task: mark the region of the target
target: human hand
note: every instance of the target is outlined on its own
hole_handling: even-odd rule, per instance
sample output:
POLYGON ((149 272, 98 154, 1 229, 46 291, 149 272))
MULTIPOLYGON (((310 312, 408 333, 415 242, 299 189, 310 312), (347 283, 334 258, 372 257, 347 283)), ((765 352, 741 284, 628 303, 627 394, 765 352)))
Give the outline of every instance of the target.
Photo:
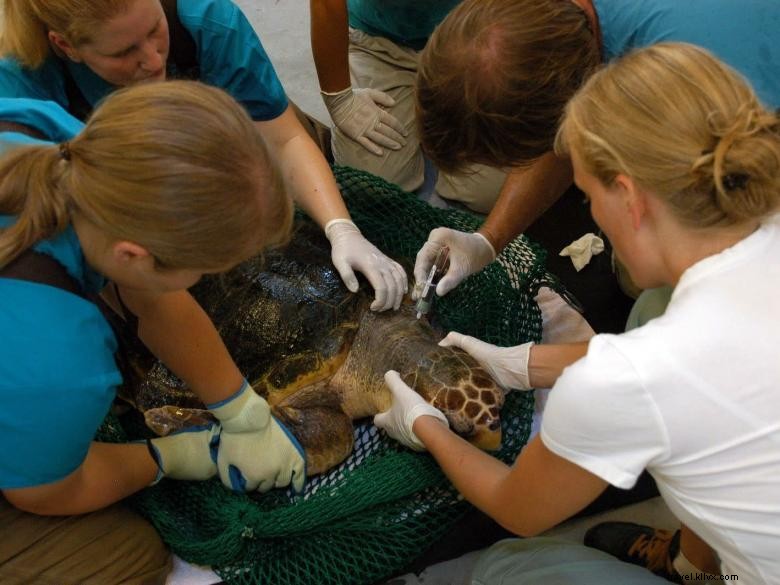
MULTIPOLYGON (((417 284, 424 283, 435 261, 438 252, 444 246, 449 247, 449 268, 436 287, 437 296, 443 296, 452 290, 468 276, 482 269, 495 259, 496 253, 489 241, 481 234, 477 232, 471 233, 462 232, 447 228, 436 228, 430 232, 428 239, 416 256, 414 271, 414 277, 417 284)), ((412 296, 415 301, 418 297, 421 289, 417 286, 413 290, 412 296)))
POLYGON ((449 424, 443 413, 428 403, 416 392, 402 381, 398 372, 391 370, 385 373, 384 379, 392 395, 392 405, 390 409, 374 416, 374 424, 378 427, 384 429, 388 435, 407 447, 417 451, 425 451, 425 446, 412 431, 414 422, 419 416, 427 415, 434 417, 449 428, 449 424))
POLYGON ((358 282, 353 270, 358 270, 364 274, 374 289, 376 297, 370 306, 373 311, 383 311, 391 308, 398 309, 404 294, 408 291, 407 275, 400 265, 385 255, 365 238, 353 222, 347 219, 333 219, 326 224, 325 233, 332 246, 331 256, 334 265, 348 289, 352 292, 358 292, 358 282))
POLYGON ((211 424, 202 426, 190 427, 163 437, 154 438, 147 440, 147 445, 158 467, 158 473, 154 483, 165 477, 182 480, 204 480, 209 479, 217 474, 217 448, 219 444, 219 433, 220 429, 218 425, 211 424))
POLYGON ((479 362, 482 367, 486 369, 496 382, 507 390, 515 389, 524 390, 532 389, 529 379, 528 368, 530 349, 534 342, 529 342, 513 347, 500 347, 457 332, 452 331, 438 345, 445 347, 459 347, 468 353, 479 362))
POLYGON ((369 151, 378 156, 383 154, 382 146, 396 150, 406 143, 405 137, 407 133, 402 124, 393 116, 382 108, 395 106, 395 101, 387 94, 378 90, 362 88, 354 90, 349 87, 341 91, 334 93, 320 92, 326 107, 335 125, 346 135, 360 144, 369 151))
POLYGON ((245 383, 241 390, 226 401, 209 407, 211 411, 222 423, 222 431, 219 438, 219 447, 216 460, 218 473, 223 484, 236 491, 257 491, 264 492, 274 487, 284 487, 291 484, 296 492, 302 491, 305 481, 305 457, 302 447, 287 429, 271 415, 269 404, 254 392, 249 384, 245 383))

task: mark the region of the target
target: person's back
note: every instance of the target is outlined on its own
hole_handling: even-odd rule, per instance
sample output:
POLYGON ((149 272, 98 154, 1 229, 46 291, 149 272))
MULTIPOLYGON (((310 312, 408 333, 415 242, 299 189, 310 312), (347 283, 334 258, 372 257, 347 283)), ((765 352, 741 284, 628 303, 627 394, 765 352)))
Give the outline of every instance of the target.
POLYGON ((708 49, 720 59, 742 73, 749 81, 761 100, 772 108, 780 108, 780 76, 778 72, 780 53, 780 7, 775 0, 753 0, 737 2, 730 0, 706 0, 694 2, 681 2, 677 0, 592 0, 598 17, 602 36, 602 57, 605 62, 635 49, 665 41, 680 40, 708 49))

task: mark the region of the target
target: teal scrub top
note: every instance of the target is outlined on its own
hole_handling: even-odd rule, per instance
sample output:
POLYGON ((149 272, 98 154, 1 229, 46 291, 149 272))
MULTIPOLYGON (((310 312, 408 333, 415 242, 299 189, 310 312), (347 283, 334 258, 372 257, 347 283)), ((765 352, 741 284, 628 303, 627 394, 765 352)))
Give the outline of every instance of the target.
POLYGON ((350 26, 363 31, 370 35, 384 37, 398 44, 421 51, 434 29, 461 0, 348 0, 349 22, 350 26))
MULTIPOLYGON (((284 112, 288 104, 285 93, 273 67, 258 37, 242 12, 231 0, 177 0, 178 17, 195 42, 200 70, 200 81, 224 89, 246 108, 255 121, 273 120, 284 112)), ((67 109, 68 104, 62 67, 67 67, 84 96, 93 106, 116 88, 105 81, 84 65, 50 55, 40 68, 33 70, 22 67, 16 60, 7 58, 0 60, 0 97, 25 97, 55 102, 67 109)))
MULTIPOLYGON (((0 489, 31 487, 61 480, 79 467, 85 458, 96 431, 108 412, 121 378, 114 359, 117 343, 112 330, 95 304, 79 296, 52 286, 0 277, 0 336, 3 340, 3 348, 0 352, 0 433, 8 448, 0 450, 0 489)), ((33 246, 37 251, 48 254, 58 260, 81 285, 86 292, 95 293, 103 287, 104 279, 86 265, 77 236, 71 227, 61 234, 33 246)), ((16 217, 0 214, 0 230, 16 222, 16 217)))
POLYGON ((780 1, 771 0, 594 0, 594 6, 598 16, 603 39, 604 58, 607 62, 634 49, 666 41, 679 41, 691 43, 705 48, 746 77, 764 105, 772 109, 780 107, 780 1))
MULTIPOLYGON (((82 297, 52 286, 15 279, 0 278, 0 337, 3 341, 0 353, 0 433, 9 448, 0 450, 0 489, 24 488, 61 480, 81 466, 96 431, 108 412, 121 377, 114 360, 117 343, 113 332, 96 305, 82 297)), ((55 142, 70 139, 83 125, 55 103, 37 100, 0 98, 0 119, 31 126, 55 142)), ((34 245, 34 250, 54 257, 80 285, 85 294, 98 293, 105 285, 105 279, 87 265, 75 231, 69 226, 63 233, 34 245)), ((34 140, 22 134, 4 131, 0 136, 0 148, 11 148, 34 140)), ((16 222, 15 216, 0 215, 0 230, 16 222)))
POLYGON ((61 106, 54 102, 23 98, 0 98, 0 120, 21 124, 35 129, 48 138, 47 142, 18 132, 0 132, 0 156, 12 148, 19 145, 30 144, 49 144, 53 142, 57 143, 69 140, 83 129, 83 123, 69 114, 61 106))

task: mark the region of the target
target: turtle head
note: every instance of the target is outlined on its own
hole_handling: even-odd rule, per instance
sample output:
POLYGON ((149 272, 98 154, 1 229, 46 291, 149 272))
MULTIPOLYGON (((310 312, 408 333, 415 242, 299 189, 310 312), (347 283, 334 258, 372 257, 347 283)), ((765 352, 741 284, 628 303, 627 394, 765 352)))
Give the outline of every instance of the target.
POLYGON ((437 346, 436 350, 427 355, 419 364, 414 376, 404 379, 424 398, 446 416, 452 430, 479 448, 485 450, 497 450, 501 443, 501 433, 500 410, 504 402, 504 391, 472 357, 460 348, 437 346))

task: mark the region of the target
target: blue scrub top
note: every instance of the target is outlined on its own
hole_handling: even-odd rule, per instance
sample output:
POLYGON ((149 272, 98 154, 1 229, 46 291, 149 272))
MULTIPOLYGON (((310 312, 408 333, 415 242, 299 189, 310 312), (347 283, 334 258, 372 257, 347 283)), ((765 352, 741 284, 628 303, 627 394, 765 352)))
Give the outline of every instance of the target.
MULTIPOLYGON (((121 377, 114 360, 117 343, 113 332, 96 305, 79 296, 52 286, 14 279, 0 278, 0 336, 3 340, 3 348, 0 352, 0 433, 6 445, 0 452, 0 489, 31 487, 61 480, 79 467, 85 458, 96 431, 108 412, 121 377)), ((87 292, 98 292, 105 280, 86 265, 76 233, 69 227, 62 234, 33 246, 36 250, 50 255, 60 262, 87 292)), ((15 223, 15 216, 0 215, 0 229, 15 223)))
POLYGON ((348 0, 349 22, 350 26, 363 31, 370 35, 384 37, 398 44, 421 51, 434 29, 456 5, 460 3, 460 0, 348 0))
MULTIPOLYGON (((3 341, 0 353, 0 433, 7 447, 0 450, 0 489, 21 488, 50 483, 65 478, 82 464, 96 431, 108 412, 121 377, 114 360, 117 343, 113 332, 96 305, 79 296, 55 287, 16 279, 0 278, 0 337, 3 341)), ((0 98, 0 119, 31 126, 54 141, 68 140, 83 126, 55 103, 35 100, 0 98)), ((87 265, 76 232, 69 226, 63 233, 33 245, 36 251, 50 255, 62 264, 86 294, 97 293, 105 286, 105 279, 87 265)), ((19 133, 3 132, 0 136, 0 148, 9 148, 35 140, 19 133)), ((0 230, 16 222, 15 216, 0 215, 0 230)))
POLYGON ((15 146, 27 144, 49 144, 53 142, 58 143, 72 138, 83 129, 83 123, 69 114, 61 106, 54 102, 23 98, 0 98, 0 120, 21 124, 37 130, 49 140, 45 141, 37 139, 25 134, 14 132, 0 132, 0 156, 15 146))
MULTIPOLYGON (((288 104, 285 93, 273 67, 259 39, 240 9, 230 0, 178 0, 177 5, 179 19, 192 36, 198 52, 197 57, 200 69, 200 81, 224 89, 246 108, 255 121, 273 120, 284 112, 288 104)), ((85 97, 93 106, 116 88, 110 85, 84 65, 50 56, 40 68, 31 70, 22 67, 13 59, 0 59, 0 97, 25 97, 56 102, 67 109, 68 105, 62 68, 67 67, 85 97)))
POLYGON ((705 48, 745 76, 764 105, 772 109, 780 107, 780 1, 774 0, 594 0, 594 6, 598 15, 603 39, 604 60, 608 61, 622 55, 635 48, 645 47, 659 42, 672 41, 688 42, 705 48))

